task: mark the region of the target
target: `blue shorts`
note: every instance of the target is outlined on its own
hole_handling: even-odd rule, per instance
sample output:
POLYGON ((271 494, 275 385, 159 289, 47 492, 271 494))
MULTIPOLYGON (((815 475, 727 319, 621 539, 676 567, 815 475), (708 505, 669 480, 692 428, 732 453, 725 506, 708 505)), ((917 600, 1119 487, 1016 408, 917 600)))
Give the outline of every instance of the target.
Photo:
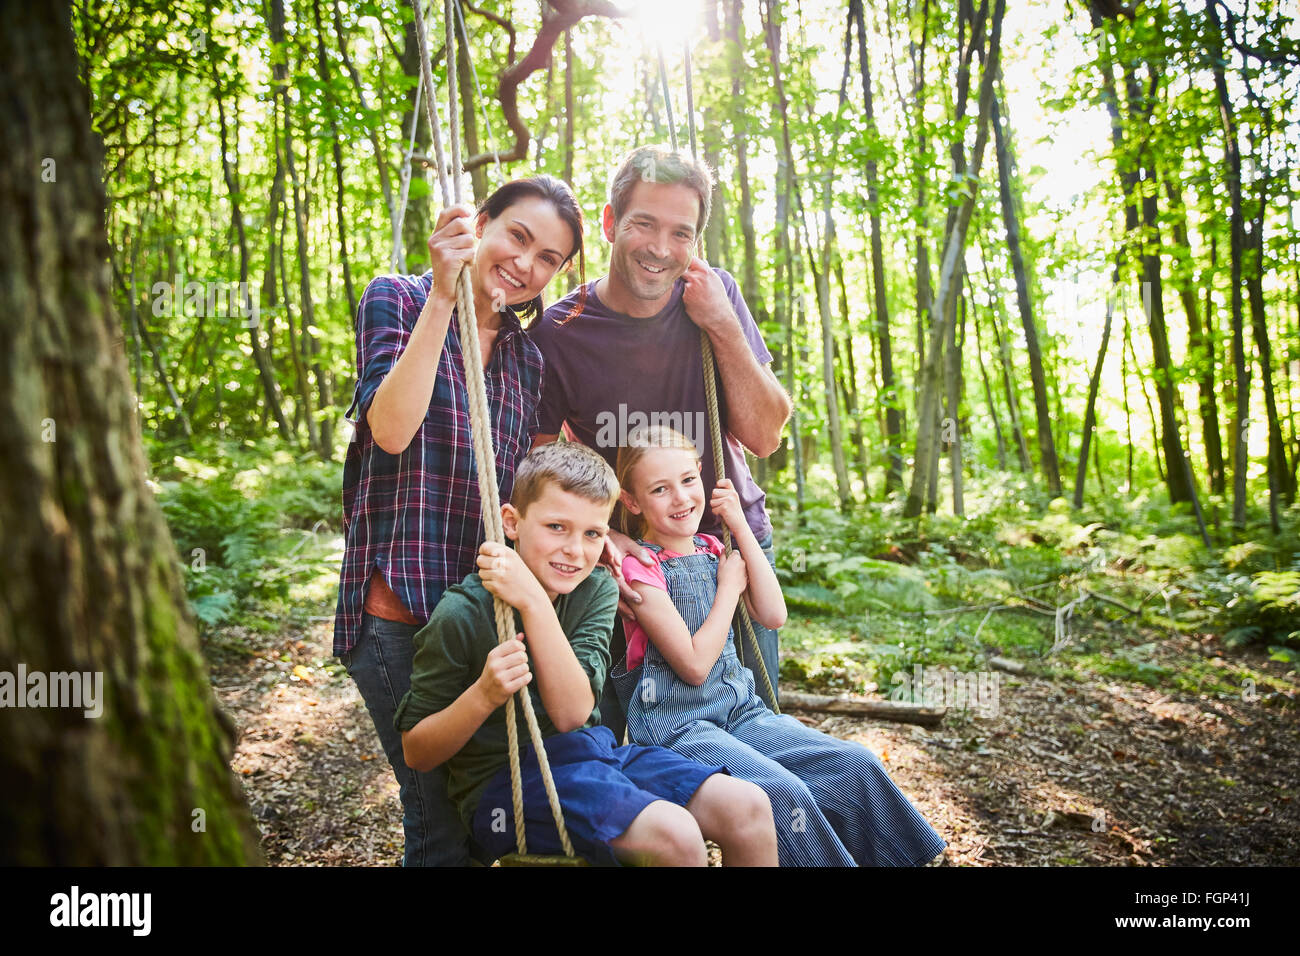
MULTIPOLYGON (((613 733, 605 726, 595 726, 548 737, 544 744, 569 835, 577 854, 597 865, 620 865, 608 843, 620 836, 650 803, 661 799, 684 807, 710 775, 728 772, 725 767, 705 765, 661 747, 632 745, 616 747, 613 733)), ((483 792, 472 820, 471 833, 482 850, 493 859, 516 851, 509 765, 493 778, 483 792)), ((533 748, 529 746, 520 757, 527 846, 529 853, 558 854, 563 853, 533 748)))

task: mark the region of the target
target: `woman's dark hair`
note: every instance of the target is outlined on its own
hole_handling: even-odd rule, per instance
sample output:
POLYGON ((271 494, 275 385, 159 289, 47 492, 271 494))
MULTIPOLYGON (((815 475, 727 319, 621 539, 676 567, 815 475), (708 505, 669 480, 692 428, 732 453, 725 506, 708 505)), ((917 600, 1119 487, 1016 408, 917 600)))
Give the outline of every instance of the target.
MULTIPOLYGON (((585 283, 584 218, 580 207, 570 187, 560 179, 545 174, 508 182, 496 190, 479 206, 477 213, 491 220, 496 218, 512 205, 524 198, 535 196, 550 203, 564 223, 569 226, 573 236, 573 248, 561 265, 570 264, 576 255, 579 263, 580 282, 585 283)), ((540 294, 524 305, 512 307, 523 323, 540 317, 545 308, 540 294)))

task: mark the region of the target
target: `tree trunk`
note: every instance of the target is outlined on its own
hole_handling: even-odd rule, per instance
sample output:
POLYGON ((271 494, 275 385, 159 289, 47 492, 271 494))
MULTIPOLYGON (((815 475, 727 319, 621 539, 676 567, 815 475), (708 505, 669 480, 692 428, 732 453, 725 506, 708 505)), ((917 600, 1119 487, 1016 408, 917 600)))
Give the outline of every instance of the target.
POLYGON ((1000 419, 993 396, 983 354, 978 311, 975 306, 973 294, 967 278, 968 295, 976 337, 976 354, 987 406, 995 429, 997 463, 1000 471, 1007 471, 1008 465, 1005 440, 1000 419))
MULTIPOLYGON (((423 263, 427 261, 427 241, 432 232, 434 219, 428 170, 423 164, 418 163, 413 166, 410 174, 413 180, 418 177, 427 188, 411 190, 403 209, 398 210, 402 218, 402 243, 408 259, 420 263, 419 272, 424 272, 423 263)), ((404 74, 415 82, 407 93, 401 129, 409 132, 415 122, 415 153, 430 153, 431 134, 423 105, 417 108, 416 93, 420 75, 419 42, 416 32, 411 0, 402 4, 405 15, 402 53, 399 61, 404 74)), ((441 58, 434 52, 430 52, 435 84, 438 82, 438 65, 441 58)), ((434 91, 424 90, 422 96, 434 96, 434 91)), ((407 270, 413 266, 408 260, 407 270)))
POLYGON ((780 119, 781 140, 777 145, 778 176, 782 194, 778 197, 777 212, 778 274, 781 262, 785 264, 786 285, 777 298, 778 305, 789 317, 787 328, 787 389, 793 402, 789 425, 796 477, 796 510, 802 514, 805 496, 804 463, 802 449, 798 393, 796 324, 791 304, 795 279, 795 266, 799 250, 790 251, 788 223, 790 207, 797 199, 797 186, 788 123, 789 102, 785 93, 781 67, 781 25, 779 0, 772 0, 762 9, 765 40, 773 73, 774 89, 773 116, 780 119))
POLYGON ((1232 385, 1235 391, 1236 404, 1232 429, 1233 523, 1239 529, 1244 528, 1246 519, 1247 424, 1249 416, 1250 369, 1245 356, 1242 293, 1244 240, 1241 188, 1241 160, 1234 112, 1227 88, 1223 67, 1224 57, 1221 26, 1215 0, 1206 0, 1207 14, 1214 27, 1211 33, 1211 57, 1223 131, 1230 205, 1229 212, 1231 278, 1231 296, 1234 378, 1232 385))
POLYGON ((261 861, 258 839, 242 793, 228 766, 236 734, 213 697, 180 580, 174 546, 149 488, 123 352, 114 345, 117 325, 109 292, 101 143, 91 131, 87 92, 79 80, 68 7, 62 4, 0 5, 0 55, 12 75, 0 121, 7 145, 0 159, 0 192, 7 214, 0 219, 0 360, 0 430, 9 459, 0 473, 0 521, 6 540, 0 582, 0 671, 28 676, 16 689, 29 706, 6 707, 0 726, 0 774, 7 790, 0 818, 0 859, 19 866, 239 865, 261 861), (55 160, 53 182, 41 181, 46 160, 55 160), (91 697, 63 707, 68 701, 81 686, 91 697), (65 684, 62 674, 86 680, 65 684))
POLYGON ((840 312, 845 331, 843 352, 846 377, 846 411, 851 428, 857 466, 861 479, 865 498, 870 499, 868 479, 869 463, 864 437, 859 400, 860 393, 853 345, 854 337, 842 259, 837 252, 835 259, 835 273, 838 285, 840 312))
POLYGON ((1206 292, 1205 325, 1203 329, 1191 275, 1191 254, 1185 208, 1180 194, 1172 179, 1166 179, 1165 188, 1169 204, 1176 255, 1181 261, 1172 274, 1188 323, 1189 363, 1197 372, 1199 406, 1211 493, 1221 494, 1224 488, 1223 465, 1219 431, 1217 400, 1215 392, 1215 358, 1212 343, 1212 327, 1210 293, 1214 265, 1216 236, 1211 236, 1210 266, 1203 275, 1206 292))
MULTIPOLYGON (((469 52, 462 33, 456 28, 455 33, 457 83, 461 107, 462 145, 464 156, 475 156, 481 152, 478 124, 478 116, 475 106, 475 90, 469 52)), ((489 191, 486 165, 476 165, 469 169, 473 199, 475 206, 487 198, 489 191)))
POLYGON ((988 272, 987 260, 981 256, 985 280, 990 300, 990 319, 998 351, 1004 395, 1008 405, 1013 440, 1016 447, 1019 470, 1026 474, 1032 471, 1032 464, 1023 427, 1017 392, 1012 380, 1013 365, 1010 350, 1009 335, 1004 335, 1001 320, 1001 306, 997 291, 988 272))
POLYGON ((331 136, 331 143, 335 174, 336 196, 336 216, 339 233, 340 258, 345 289, 349 307, 348 315, 351 322, 356 320, 358 303, 354 290, 348 248, 344 196, 345 198, 341 141, 338 123, 338 106, 331 81, 331 75, 324 43, 324 32, 320 14, 320 0, 313 0, 313 10, 317 35, 318 65, 322 87, 325 92, 325 104, 331 136))
POLYGON ((1153 448, 1158 474, 1162 483, 1167 483, 1168 461, 1162 453, 1162 448, 1158 440, 1160 422, 1154 410, 1146 384, 1146 378, 1141 371, 1142 367, 1138 360, 1131 335, 1131 328, 1126 321, 1125 331, 1126 335, 1126 345, 1134 368, 1136 372, 1141 392, 1151 425, 1153 438, 1158 438, 1153 448))
MULTIPOLYGON (((933 303, 931 267, 928 249, 929 223, 928 219, 927 180, 930 168, 924 112, 926 87, 925 82, 925 58, 928 34, 929 0, 922 0, 922 26, 919 46, 909 41, 909 52, 913 59, 913 109, 917 143, 914 170, 916 185, 915 219, 916 309, 913 391, 914 405, 919 410, 925 355, 926 318, 933 303)), ((920 428, 919 413, 917 419, 920 428)))
MULTIPOLYGON (((1119 267, 1118 257, 1113 275, 1112 290, 1106 297, 1105 316, 1103 333, 1097 356, 1089 383, 1088 395, 1076 470, 1073 506, 1077 509, 1082 507, 1085 487, 1089 447, 1092 441, 1096 422, 1096 402, 1102 373, 1112 327, 1115 298, 1114 292, 1119 288, 1119 267)), ((1098 474, 1100 480, 1100 468, 1098 474)))
MULTIPOLYGON (((937 293, 931 308, 932 326, 918 417, 918 429, 912 482, 904 509, 904 517, 917 517, 921 512, 923 491, 937 455, 936 428, 943 344, 947 331, 945 324, 951 320, 951 300, 959 274, 959 264, 964 256, 966 235, 975 205, 977 189, 971 189, 962 202, 946 240, 937 293)), ((988 52, 981 80, 976 135, 967 174, 972 181, 978 183, 986 143, 993 95, 993 82, 998 70, 1002 22, 1006 0, 995 0, 988 52)))
POLYGON ((1268 481, 1270 526, 1275 535, 1280 532, 1279 497, 1289 504, 1294 500, 1294 494, 1288 492, 1289 478, 1272 377, 1272 351, 1267 325, 1262 286, 1264 263, 1263 225, 1266 186, 1261 178, 1256 215, 1246 240, 1250 258, 1250 267, 1246 277, 1253 332, 1260 365, 1262 389, 1264 393, 1268 430, 1267 477, 1268 481))
MULTIPOLYGON (((835 233, 832 205, 832 175, 826 174, 823 212, 825 223, 819 267, 813 260, 811 242, 808 247, 809 267, 813 273, 822 332, 822 374, 827 413, 827 429, 830 442, 840 508, 843 512, 849 509, 852 498, 844 452, 844 444, 835 384, 834 365, 834 329, 830 303, 829 276, 835 233)), ((807 229, 805 212, 805 236, 810 237, 807 229)))
POLYGON ((271 0, 270 37, 276 49, 272 67, 273 83, 281 103, 284 134, 284 163, 292 198, 299 270, 301 309, 301 322, 304 363, 310 361, 323 414, 319 424, 316 451, 324 460, 332 457, 332 389, 329 379, 323 372, 319 358, 320 346, 313 331, 315 327, 314 306, 310 284, 310 273, 304 188, 300 185, 295 163, 292 133, 292 112, 288 92, 287 52, 284 48, 284 0, 271 0))
POLYGON ((744 56, 743 19, 740 0, 729 0, 725 7, 725 26, 727 41, 727 61, 731 79, 732 122, 734 135, 732 148, 736 157, 737 169, 736 177, 740 204, 739 216, 743 240, 743 259, 741 277, 741 291, 746 302, 753 309, 759 297, 756 243, 751 190, 748 167, 748 141, 747 116, 742 91, 741 78, 746 66, 744 56))
MULTIPOLYGON (((388 158, 379 138, 380 123, 366 123, 365 126, 376 162, 381 190, 388 213, 390 222, 395 221, 396 206, 391 186, 391 181, 388 158)), ((346 35, 339 10, 338 0, 333 0, 331 7, 337 42, 337 46, 345 68, 353 84, 362 114, 368 114, 371 109, 368 103, 360 77, 353 65, 347 48, 346 35)))
MULTIPOLYGON (((247 290, 249 280, 249 253, 240 202, 241 193, 237 171, 229 159, 227 126, 222 91, 214 60, 212 65, 215 97, 218 111, 223 172, 230 198, 232 226, 236 234, 240 260, 240 289, 247 290)), ((284 440, 293 445, 295 439, 284 413, 276 380, 270 358, 261 342, 260 321, 252 319, 248 329, 255 362, 258 369, 266 409, 274 420, 284 440)), ((253 303, 250 292, 245 299, 245 315, 251 313, 253 303)))
MULTIPOLYGON (((1124 320, 1123 345, 1121 353, 1122 372, 1121 376, 1122 386, 1122 397, 1125 419, 1126 479, 1125 492, 1130 492, 1133 487, 1134 452, 1132 426, 1132 415, 1129 397, 1129 370, 1128 357, 1131 350, 1130 343, 1130 331, 1126 314, 1124 320)), ((1159 463, 1157 455, 1157 467, 1159 463)))
MULTIPOLYGON (((886 494, 901 488, 904 466, 901 447, 901 413, 893 366, 887 295, 883 258, 883 245, 878 183, 878 165, 873 153, 869 153, 865 165, 868 205, 871 226, 870 243, 875 321, 881 383, 879 400, 886 410, 884 440, 887 458, 886 479, 886 494)), ((865 26, 862 0, 849 0, 850 25, 857 24, 857 50, 863 91, 864 111, 869 135, 876 141, 880 137, 875 121, 870 68, 865 41, 865 26)))
POLYGON ((997 96, 993 99, 991 120, 994 132, 999 173, 999 190, 1004 223, 1016 287, 1021 323, 1024 330, 1035 406, 1040 463, 1051 498, 1061 497, 1062 489, 1052 427, 1052 417, 1048 407, 1047 390, 1036 324, 1031 307, 1027 278, 1020 241, 1020 225, 1011 183, 1012 159, 1009 144, 1009 131, 1003 131, 997 96))
MULTIPOLYGON (((1189 474, 1190 466, 1183 449, 1178 424, 1176 408, 1178 400, 1163 304, 1163 285, 1159 244, 1157 197, 1153 190, 1143 193, 1141 202, 1143 229, 1141 264, 1143 277, 1142 297, 1153 349, 1153 374, 1160 417, 1160 439, 1166 463, 1166 483, 1172 503, 1191 502, 1195 494, 1189 474)), ((1155 169, 1148 165, 1144 171, 1146 178, 1154 181, 1155 169)))
MULTIPOLYGON (((958 349, 956 324, 951 324, 947 349, 948 355, 946 373, 947 390, 944 429, 950 429, 949 435, 943 436, 949 445, 950 475, 952 483, 953 505, 954 515, 964 518, 963 453, 962 449, 963 427, 960 411, 963 389, 961 353, 958 349)), ((966 310, 965 297, 960 296, 959 307, 964 338, 964 330, 966 310)))

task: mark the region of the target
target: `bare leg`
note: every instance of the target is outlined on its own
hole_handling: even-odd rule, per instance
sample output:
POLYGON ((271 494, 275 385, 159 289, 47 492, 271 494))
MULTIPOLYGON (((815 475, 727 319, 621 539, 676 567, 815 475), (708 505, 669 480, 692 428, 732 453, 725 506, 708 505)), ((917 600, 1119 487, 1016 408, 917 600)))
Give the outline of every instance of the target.
POLYGON ((756 784, 719 773, 710 776, 698 790, 686 808, 695 818, 704 837, 717 843, 722 849, 724 866, 779 866, 777 842, 771 805, 767 794, 756 784))
POLYGON ((700 828, 692 814, 669 801, 657 800, 648 805, 632 822, 624 833, 609 843, 620 861, 629 865, 658 866, 707 866, 707 854, 700 828))

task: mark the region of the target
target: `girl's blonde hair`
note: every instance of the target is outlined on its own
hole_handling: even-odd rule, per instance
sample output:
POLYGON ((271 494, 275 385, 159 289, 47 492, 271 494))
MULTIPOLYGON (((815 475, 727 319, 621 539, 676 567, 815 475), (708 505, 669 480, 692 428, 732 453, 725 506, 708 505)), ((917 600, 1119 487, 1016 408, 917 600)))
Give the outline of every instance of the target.
MULTIPOLYGON (((675 429, 662 424, 638 425, 628 433, 626 443, 618 449, 615 472, 620 489, 632 496, 629 480, 648 449, 661 448, 688 450, 699 462, 700 454, 694 441, 675 429)), ((647 524, 643 516, 631 513, 620 499, 614 513, 614 526, 634 539, 642 539, 647 529, 647 524)))

